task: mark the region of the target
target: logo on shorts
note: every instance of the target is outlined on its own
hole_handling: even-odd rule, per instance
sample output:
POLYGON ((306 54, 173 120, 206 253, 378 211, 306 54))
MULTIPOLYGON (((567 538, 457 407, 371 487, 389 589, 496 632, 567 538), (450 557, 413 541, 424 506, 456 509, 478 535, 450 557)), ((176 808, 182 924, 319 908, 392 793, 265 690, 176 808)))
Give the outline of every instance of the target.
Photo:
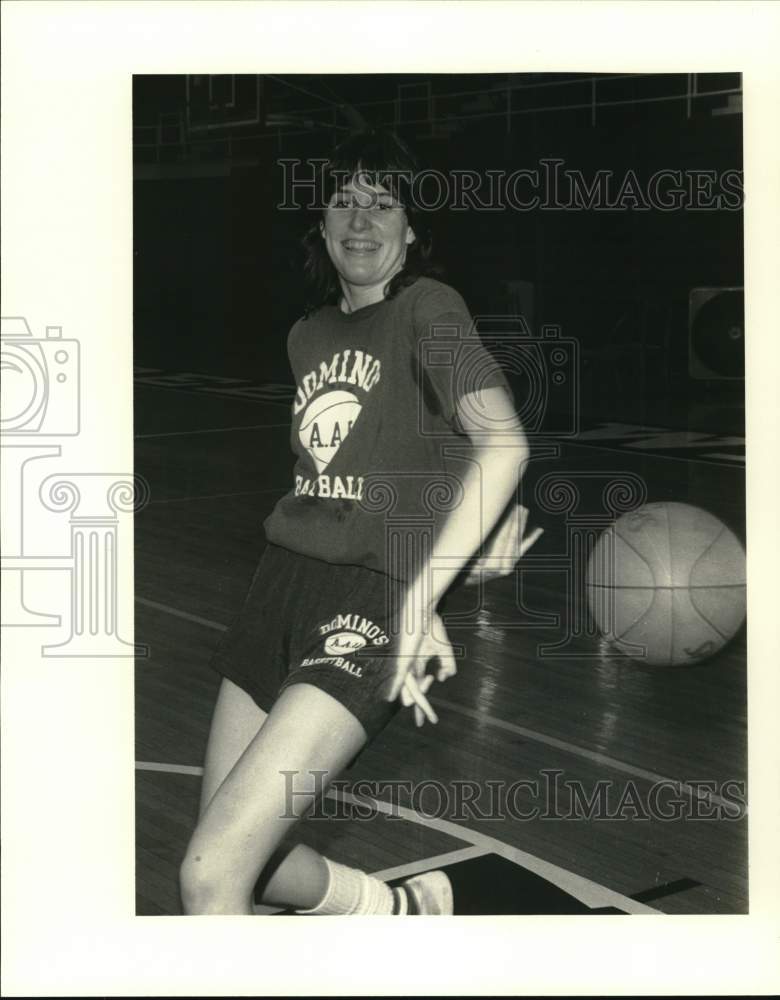
POLYGON ((376 646, 389 644, 390 640, 382 628, 370 620, 358 614, 340 614, 318 628, 321 636, 329 636, 324 646, 328 653, 354 652, 364 647, 369 641, 376 646), (334 648, 329 648, 332 643, 334 648))
POLYGON ((301 667, 311 666, 325 664, 334 666, 356 677, 362 677, 362 667, 351 662, 340 656, 325 656, 327 657, 304 658, 301 662, 301 667))
POLYGON ((324 649, 327 654, 333 656, 355 652, 361 649, 367 644, 367 640, 365 636, 352 632, 343 631, 328 637, 324 644, 324 649))

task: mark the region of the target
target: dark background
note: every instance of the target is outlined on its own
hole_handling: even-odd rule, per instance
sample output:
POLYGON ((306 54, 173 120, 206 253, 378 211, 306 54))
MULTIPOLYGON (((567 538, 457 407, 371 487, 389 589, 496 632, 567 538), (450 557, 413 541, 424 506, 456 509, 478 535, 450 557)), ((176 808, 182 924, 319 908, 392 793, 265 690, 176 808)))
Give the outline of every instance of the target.
MULTIPOLYGON (((656 170, 742 170, 742 123, 739 73, 600 77, 584 74, 495 74, 491 75, 258 76, 145 76, 134 78, 135 358, 138 364, 168 370, 243 377, 257 382, 290 382, 284 339, 304 303, 299 240, 309 220, 305 213, 276 210, 284 194, 279 159, 325 157, 351 129, 380 123, 395 128, 427 165, 443 169, 499 170, 538 169, 542 158, 557 158, 590 181, 598 170, 612 170, 618 182, 631 169, 644 185, 656 170)), ((434 222, 437 256, 474 313, 507 310, 507 281, 525 281, 524 308, 534 328, 553 322, 582 345, 582 422, 608 418, 739 434, 744 421, 744 388, 738 362, 705 379, 691 359, 689 300, 693 288, 743 285, 743 212, 720 209, 580 211, 540 209, 527 211, 437 213, 434 222)))

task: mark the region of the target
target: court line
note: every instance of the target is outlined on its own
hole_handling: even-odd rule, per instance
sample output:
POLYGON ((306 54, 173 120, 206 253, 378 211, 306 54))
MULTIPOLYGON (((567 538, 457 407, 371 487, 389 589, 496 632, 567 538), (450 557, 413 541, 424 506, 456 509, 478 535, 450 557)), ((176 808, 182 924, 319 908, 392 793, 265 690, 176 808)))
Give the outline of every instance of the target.
MULTIPOLYGON (((163 385, 149 383, 140 379, 133 379, 134 392, 148 390, 181 392, 214 398, 218 397, 257 404, 283 406, 289 411, 296 391, 293 386, 288 399, 281 399, 275 396, 245 395, 238 393, 231 392, 229 388, 225 389, 217 387, 212 389, 201 386, 167 384, 163 385)), ((252 388, 252 384, 237 387, 235 388, 252 388)))
POLYGON ((582 441, 567 438, 560 441, 563 447, 570 446, 600 450, 649 459, 691 462, 713 466, 719 469, 729 468, 744 474, 745 468, 745 456, 738 456, 737 458, 719 453, 708 452, 706 456, 682 455, 672 455, 657 451, 638 452, 628 450, 624 447, 606 445, 600 442, 582 441), (727 461, 712 461, 717 457, 721 459, 726 457, 727 461))
POLYGON ((612 590, 616 591, 627 590, 633 591, 680 590, 694 591, 699 590, 728 589, 743 588, 747 587, 745 581, 726 584, 702 584, 696 585, 692 584, 684 585, 624 585, 602 584, 587 582, 587 586, 595 589, 612 590))
MULTIPOLYGON (((368 804, 379 813, 401 817, 407 821, 431 828, 468 843, 470 847, 373 873, 379 876, 394 878, 424 870, 430 870, 431 864, 440 865, 443 860, 450 863, 456 854, 460 860, 489 853, 496 854, 545 879, 591 908, 613 906, 632 914, 661 914, 657 910, 622 894, 489 836, 437 817, 424 816, 409 808, 370 797, 357 797, 346 791, 336 792, 330 790, 325 793, 327 798, 364 807, 368 804), (476 848, 479 853, 472 853, 476 848)), ((203 773, 203 768, 147 762, 136 762, 136 769, 141 770, 197 776, 203 773)))
MULTIPOLYGON (((428 699, 436 707, 443 707, 481 723, 489 725, 582 758, 655 784, 661 783, 674 784, 679 790, 703 802, 716 804, 729 809, 734 807, 736 803, 727 800, 712 791, 696 789, 686 783, 631 764, 618 759, 498 718, 486 712, 468 708, 455 702, 437 696, 428 699)), ((229 627, 206 619, 173 609, 166 605, 136 597, 137 602, 187 620, 224 632, 229 627)), ((739 820, 749 815, 747 807, 740 807, 739 820)))
POLYGON ((643 902, 663 898, 699 887, 703 884, 690 878, 681 878, 676 880, 652 887, 646 890, 642 890, 633 894, 632 898, 638 901, 643 902))
POLYGON ((433 856, 428 857, 421 860, 371 872, 376 877, 388 881, 392 879, 407 877, 421 872, 428 871, 447 865, 483 856, 491 852, 483 846, 474 845, 468 847, 456 849, 433 856))
POLYGON ((136 770, 153 772, 179 774, 191 776, 202 776, 203 772, 203 768, 194 766, 171 764, 165 764, 156 762, 136 761, 135 766, 136 770))
MULTIPOLYGON (((453 864, 463 861, 483 856, 489 852, 480 847, 470 846, 382 870, 368 872, 375 877, 387 881, 394 879, 410 877, 416 874, 436 869, 448 864, 453 864)), ((273 915, 283 912, 281 908, 253 902, 253 911, 255 915, 273 915)))
POLYGON ((288 487, 279 487, 266 489, 249 491, 240 491, 225 493, 207 495, 169 498, 161 500, 153 500, 149 501, 148 505, 155 505, 168 504, 225 498, 240 496, 249 496, 273 493, 280 493, 287 492, 288 487))
POLYGON ((136 596, 134 602, 163 612, 175 617, 196 623, 215 630, 223 632, 227 631, 228 626, 217 623, 208 619, 173 608, 167 605, 136 596))
POLYGON ((289 429, 291 425, 290 421, 283 423, 277 423, 253 425, 245 425, 221 428, 175 431, 133 435, 135 440, 180 436, 225 433, 237 431, 253 430, 269 428, 280 428, 284 427, 289 429))
MULTIPOLYGON (((372 872, 373 876, 387 880, 409 876, 448 864, 478 857, 490 852, 483 846, 472 845, 468 847, 456 849, 420 860, 372 872)), ((179 774, 189 776, 202 776, 204 768, 184 765, 166 764, 155 762, 135 761, 136 770, 151 772, 179 774)), ((255 913, 270 914, 279 912, 279 908, 269 907, 254 903, 255 913)), ((334 793, 328 793, 331 798, 335 798, 334 793)))
POLYGON ((589 907, 614 906, 633 914, 661 914, 657 910, 615 891, 489 836, 440 818, 423 816, 406 807, 367 797, 361 798, 346 792, 337 793, 330 791, 325 794, 332 799, 340 798, 345 801, 364 806, 367 802, 373 804, 378 811, 387 814, 399 815, 410 822, 425 825, 456 838, 470 842, 473 846, 484 848, 486 853, 494 853, 540 876, 570 894, 589 907))
POLYGON ((746 464, 746 455, 736 456, 732 456, 726 453, 713 452, 709 454, 711 458, 726 459, 733 463, 737 463, 740 468, 746 464))
MULTIPOLYGON (((699 791, 686 783, 628 763, 612 757, 524 727, 497 718, 487 713, 470 709, 448 700, 437 697, 429 699, 433 705, 445 707, 475 720, 549 746, 653 783, 672 783, 681 791, 704 802, 713 803, 729 808, 735 805, 713 792, 703 790, 699 791)), ((741 809, 740 819, 747 815, 747 809, 741 809)))

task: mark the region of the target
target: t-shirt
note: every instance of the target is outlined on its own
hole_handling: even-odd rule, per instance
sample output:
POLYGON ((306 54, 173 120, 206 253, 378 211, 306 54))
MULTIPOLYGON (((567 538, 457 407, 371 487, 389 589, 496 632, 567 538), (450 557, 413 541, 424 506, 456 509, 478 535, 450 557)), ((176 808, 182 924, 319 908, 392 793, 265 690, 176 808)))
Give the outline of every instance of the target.
POLYGON ((331 563, 359 565, 407 581, 428 552, 442 521, 460 502, 459 476, 465 472, 469 443, 458 427, 456 403, 464 394, 498 385, 510 391, 497 363, 481 343, 464 300, 453 288, 430 278, 421 278, 392 297, 347 314, 335 306, 324 306, 294 324, 288 339, 288 352, 296 384, 290 441, 296 457, 293 485, 263 524, 270 543, 331 563))

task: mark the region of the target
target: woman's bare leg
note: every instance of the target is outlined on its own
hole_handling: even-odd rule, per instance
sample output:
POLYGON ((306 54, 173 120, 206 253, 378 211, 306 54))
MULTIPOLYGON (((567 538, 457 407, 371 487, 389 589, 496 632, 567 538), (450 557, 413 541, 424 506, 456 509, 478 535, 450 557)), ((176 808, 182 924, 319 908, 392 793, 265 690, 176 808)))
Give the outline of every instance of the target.
MULTIPOLYGON (((214 711, 206 752, 201 790, 199 815, 202 815, 215 793, 265 722, 267 715, 248 694, 228 679, 223 677, 214 711)), ((267 864, 260 887, 260 899, 264 904, 304 909, 313 906, 324 894, 327 888, 328 876, 323 856, 305 845, 299 844, 291 848, 282 845, 267 864)))
POLYGON ((267 717, 267 713, 261 709, 248 694, 227 678, 223 678, 213 713, 206 751, 200 797, 199 818, 203 814, 215 793, 260 729, 267 717))
MULTIPOLYGON (((314 798, 290 792, 312 791, 315 786, 309 772, 326 772, 321 787, 325 788, 364 746, 365 731, 352 714, 328 694, 308 684, 295 684, 283 692, 267 718, 239 688, 222 686, 210 737, 202 799, 203 811, 181 868, 182 897, 186 913, 251 913, 251 893, 260 874, 269 863, 286 834, 310 806, 314 798), (238 758, 220 782, 221 774, 238 752, 238 758), (242 752, 240 746, 254 727, 254 733, 242 752), (223 739, 220 733, 223 728, 231 728, 223 739)), ((264 900, 287 904, 300 909, 314 907, 323 895, 327 876, 321 855, 301 846, 289 854, 274 870, 265 887, 264 900)))

